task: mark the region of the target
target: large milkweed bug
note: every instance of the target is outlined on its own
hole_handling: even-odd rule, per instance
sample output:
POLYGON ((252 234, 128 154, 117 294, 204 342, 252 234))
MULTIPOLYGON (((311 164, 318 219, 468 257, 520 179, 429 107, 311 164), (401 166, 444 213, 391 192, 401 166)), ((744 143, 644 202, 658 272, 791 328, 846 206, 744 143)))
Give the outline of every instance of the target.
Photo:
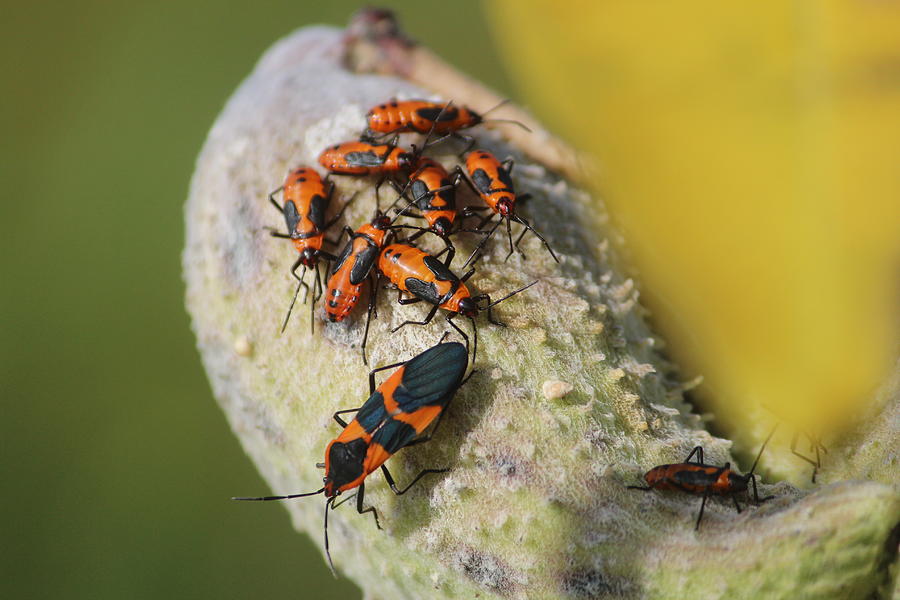
MULTIPOLYGON (((315 271, 315 279, 313 289, 313 308, 322 290, 321 280, 318 265, 321 258, 332 260, 336 257, 322 249, 323 242, 337 243, 326 239, 325 232, 340 218, 352 199, 343 206, 340 212, 330 220, 326 221, 326 215, 334 190, 334 184, 321 177, 314 169, 307 167, 299 167, 290 172, 282 186, 269 194, 269 201, 284 217, 288 233, 270 232, 273 237, 291 240, 300 255, 291 267, 291 273, 298 281, 298 286, 284 321, 281 331, 285 329, 301 286, 306 289, 305 300, 311 288, 303 279, 307 269, 315 271), (275 196, 279 191, 283 191, 283 206, 276 201, 275 196), (301 273, 297 275, 297 269, 302 267, 301 273)), ((311 329, 315 325, 311 317, 311 329)))
POLYGON ((453 136, 465 140, 468 145, 463 152, 471 148, 475 140, 470 136, 458 134, 460 130, 471 128, 486 122, 505 122, 515 124, 530 132, 526 126, 517 121, 502 119, 485 120, 485 116, 507 102, 507 99, 487 111, 482 115, 464 106, 451 106, 450 102, 446 103, 422 100, 410 100, 400 101, 392 100, 371 108, 366 115, 368 127, 366 135, 412 132, 423 134, 431 132, 446 136, 453 136))
POLYGON ((344 492, 356 488, 357 511, 361 514, 371 512, 380 530, 377 511, 373 506, 364 508, 365 478, 380 467, 391 490, 401 496, 425 475, 445 472, 449 469, 428 469, 421 471, 404 489, 399 489, 384 463, 400 449, 430 441, 455 393, 465 382, 463 378, 468 362, 467 352, 461 343, 439 343, 408 361, 389 365, 372 370, 369 375, 370 396, 361 408, 337 411, 332 417, 344 430, 325 449, 325 462, 317 465, 325 469, 324 486, 315 492, 277 496, 232 498, 236 500, 253 501, 283 500, 321 494, 325 495, 324 545, 330 568, 335 573, 329 549, 327 526, 329 508, 336 509, 335 498, 344 492), (375 373, 400 367, 376 388, 375 373), (356 412, 355 418, 348 424, 339 415, 356 412), (433 422, 431 433, 424 433, 433 422))
POLYGON ((349 236, 348 241, 333 264, 327 284, 325 296, 325 312, 330 322, 340 322, 352 311, 358 301, 364 281, 369 278, 371 287, 366 325, 361 348, 364 363, 368 365, 365 351, 370 319, 375 308, 377 285, 377 277, 370 275, 380 252, 389 238, 391 221, 386 215, 378 212, 371 222, 363 225, 354 232, 348 228, 344 228, 349 236))
POLYGON ((484 217, 476 229, 482 230, 495 214, 501 216, 496 224, 491 228, 466 261, 464 267, 478 259, 481 249, 501 223, 505 221, 509 244, 509 251, 505 260, 509 258, 515 249, 524 255, 518 246, 526 232, 530 231, 540 239, 556 262, 560 261, 549 244, 528 222, 516 212, 516 202, 526 200, 530 194, 519 195, 515 193, 511 175, 514 165, 513 158, 508 158, 501 162, 490 152, 483 150, 476 150, 468 154, 466 161, 467 177, 458 170, 471 189, 486 203, 486 207, 467 207, 463 214, 468 215, 478 211, 490 209, 491 213, 484 217), (512 237, 511 221, 519 222, 524 228, 514 244, 512 237))
POLYGON ((698 531, 708 497, 712 495, 731 497, 737 512, 742 512, 737 500, 737 494, 748 491, 748 485, 752 483, 754 503, 758 505, 775 497, 771 496, 759 499, 754 471, 765 448, 775 431, 774 427, 763 444, 749 472, 743 476, 730 469, 730 463, 725 463, 722 467, 704 464, 703 448, 699 445, 693 449, 683 463, 656 466, 646 473, 644 477, 648 486, 627 486, 628 488, 646 491, 654 490, 679 491, 702 496, 701 508, 694 528, 698 531), (697 455, 697 461, 692 463, 691 458, 697 455))
POLYGON ((379 256, 378 269, 398 290, 398 302, 402 305, 412 304, 423 300, 433 305, 423 321, 405 321, 393 329, 392 333, 409 324, 426 325, 433 319, 439 308, 448 311, 447 321, 465 340, 468 347, 468 337, 452 320, 457 314, 471 319, 475 338, 473 352, 473 363, 477 350, 477 331, 474 320, 479 311, 487 311, 488 321, 495 325, 506 326, 493 318, 492 308, 497 304, 537 283, 533 282, 493 302, 488 294, 472 296, 464 283, 474 274, 474 268, 461 277, 457 277, 449 268, 456 251, 449 245, 438 255, 434 256, 414 246, 402 243, 393 243, 384 248, 379 256), (440 255, 446 252, 447 256, 443 263, 439 259, 440 255), (414 297, 403 299, 404 292, 414 297))

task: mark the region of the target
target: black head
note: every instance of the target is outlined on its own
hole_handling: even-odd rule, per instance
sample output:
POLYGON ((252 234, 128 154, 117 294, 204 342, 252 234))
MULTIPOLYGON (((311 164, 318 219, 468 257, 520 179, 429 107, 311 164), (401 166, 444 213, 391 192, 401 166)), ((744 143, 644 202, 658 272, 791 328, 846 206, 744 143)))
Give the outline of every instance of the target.
POLYGON ((370 224, 376 229, 381 230, 385 230, 389 229, 392 221, 388 216, 383 214, 379 212, 372 220, 370 224))
POLYGON ((732 471, 728 473, 729 487, 730 488, 729 493, 734 493, 743 492, 747 490, 750 477, 752 477, 752 474, 740 475, 732 471))
POLYGON ((326 497, 332 497, 341 493, 341 489, 362 478, 364 474, 363 463, 365 459, 368 446, 363 439, 359 438, 346 442, 332 441, 327 450, 327 469, 325 478, 323 480, 326 497))
POLYGON ((503 196, 497 203, 497 209, 500 215, 504 217, 508 217, 514 213, 514 200, 507 196, 503 196))
POLYGON ((440 236, 445 237, 449 234, 452 228, 452 222, 448 218, 444 217, 440 217, 432 224, 431 228, 434 232, 440 236))
POLYGON ((318 251, 312 248, 305 248, 301 254, 301 264, 309 268, 314 268, 318 263, 319 258, 318 251))
POLYGON ((459 302, 459 313, 468 318, 474 318, 480 310, 480 308, 476 300, 471 297, 464 297, 459 302))
POLYGON ((398 164, 400 168, 408 170, 413 170, 418 160, 416 153, 410 152, 401 152, 397 157, 398 164))

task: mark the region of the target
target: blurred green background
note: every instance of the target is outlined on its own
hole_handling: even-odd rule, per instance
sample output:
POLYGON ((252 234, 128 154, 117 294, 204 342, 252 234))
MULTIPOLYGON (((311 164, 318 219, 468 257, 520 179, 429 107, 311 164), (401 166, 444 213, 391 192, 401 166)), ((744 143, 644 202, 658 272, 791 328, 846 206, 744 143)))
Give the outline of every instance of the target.
MULTIPOLYGON (((207 132, 227 98, 270 44, 298 27, 315 22, 342 25, 363 2, 314 3, 270 0, 242 3, 83 0, 79 2, 3 2, 0 29, 2 91, 0 102, 3 204, 0 391, 2 395, 2 463, 0 598, 242 598, 246 597, 359 598, 361 593, 347 580, 334 581, 311 540, 292 531, 286 512, 279 506, 243 506, 227 501, 231 495, 267 492, 214 402, 197 354, 183 303, 180 258, 184 235, 182 210, 193 165, 207 132)), ((509 94, 477 1, 434 4, 410 1, 380 3, 398 10, 406 31, 464 69, 509 94)))

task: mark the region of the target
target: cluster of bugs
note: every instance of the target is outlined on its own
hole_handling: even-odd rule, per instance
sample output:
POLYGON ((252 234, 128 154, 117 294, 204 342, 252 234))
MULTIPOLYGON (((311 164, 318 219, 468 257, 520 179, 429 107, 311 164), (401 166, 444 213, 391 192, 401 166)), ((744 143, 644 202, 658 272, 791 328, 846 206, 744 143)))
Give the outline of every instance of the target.
POLYGON ((471 320, 475 337, 473 355, 477 352, 477 331, 474 320, 483 311, 493 325, 503 325, 493 317, 492 307, 525 287, 493 302, 488 294, 473 294, 466 285, 496 228, 505 221, 509 246, 508 259, 516 250, 524 255, 519 244, 529 230, 541 240, 555 261, 559 261, 551 246, 516 209, 528 195, 517 195, 512 181, 513 159, 500 160, 487 150, 472 150, 476 138, 459 132, 490 121, 469 108, 439 102, 412 100, 392 101, 374 107, 367 113, 367 126, 359 139, 329 146, 320 153, 318 162, 328 173, 324 178, 313 168, 305 165, 290 172, 282 186, 270 194, 269 200, 285 219, 286 232, 271 231, 272 236, 290 240, 299 254, 289 271, 297 280, 297 288, 281 328, 285 329, 300 291, 304 288, 304 302, 310 301, 312 329, 316 304, 323 295, 326 318, 333 323, 347 319, 363 296, 363 286, 369 281, 368 312, 361 347, 363 362, 368 365, 366 350, 370 323, 376 307, 376 294, 383 279, 399 292, 399 303, 403 305, 425 301, 433 306, 423 321, 406 321, 392 331, 409 324, 425 325, 441 310, 447 311, 447 321, 469 345, 469 336, 452 320, 459 315, 471 320), (346 225, 336 239, 328 238, 328 231, 340 218, 352 198, 329 220, 326 215, 335 191, 334 176, 377 177, 375 214, 371 221, 354 230, 346 225), (466 143, 459 155, 465 162, 450 172, 439 162, 424 155, 426 149, 453 137, 466 143), (460 277, 450 267, 457 251, 451 237, 464 233, 478 235, 482 238, 463 265, 468 271, 460 277), (464 182, 483 204, 457 209, 456 190, 464 182), (424 234, 434 235, 444 243, 444 250, 435 256, 414 244, 424 234), (383 213, 380 206, 380 190, 386 181, 398 193, 393 205, 383 213), (400 134, 425 134, 421 147, 399 145, 400 134), (400 218, 424 220, 426 227, 396 222, 400 218), (347 240, 337 254, 324 249, 325 243, 337 249, 345 235, 347 240), (521 234, 513 241, 512 222, 522 225, 521 234), (479 223, 467 229, 463 222, 477 216, 479 223), (325 285, 319 265, 327 261, 325 285), (313 273, 311 284, 305 281, 307 270, 313 273), (275 198, 281 192, 282 204, 275 198))
MULTIPOLYGON (((269 201, 284 218, 287 232, 271 231, 272 236, 290 240, 299 255, 289 270, 298 283, 281 328, 285 329, 301 289, 310 305, 310 322, 313 329, 316 303, 324 296, 324 314, 331 323, 348 319, 361 299, 366 282, 369 289, 367 318, 361 345, 363 363, 367 364, 366 345, 382 279, 398 292, 399 305, 424 302, 432 306, 422 321, 406 320, 397 327, 429 324, 441 309, 446 312, 446 321, 466 343, 443 341, 408 360, 370 370, 368 398, 361 407, 336 411, 332 417, 343 430, 325 449, 323 486, 316 491, 285 495, 234 498, 246 501, 273 501, 320 495, 325 497, 324 538, 329 567, 334 571, 328 540, 328 512, 355 496, 358 513, 371 513, 380 530, 377 510, 364 504, 366 477, 380 469, 391 490, 401 496, 423 477, 447 469, 423 469, 405 488, 399 488, 384 463, 401 449, 430 441, 458 389, 471 377, 477 353, 476 315, 486 311, 489 323, 502 326, 491 311, 498 303, 530 287, 534 282, 493 301, 488 294, 473 294, 467 286, 487 243, 504 222, 508 247, 505 260, 520 249, 522 238, 531 231, 556 261, 560 262, 551 245, 517 210, 527 195, 516 193, 512 179, 513 159, 500 160, 487 150, 475 149, 475 138, 462 132, 490 120, 468 108, 438 101, 391 101, 375 106, 367 113, 367 126, 359 139, 328 146, 319 156, 319 165, 329 173, 323 178, 314 167, 300 166, 289 173, 283 185, 269 195, 269 201), (355 230, 346 225, 335 240, 327 235, 356 196, 349 198, 332 218, 326 218, 335 192, 334 176, 376 177, 374 217, 355 230), (424 155, 426 149, 451 138, 463 142, 459 165, 448 171, 440 162, 424 155), (458 276, 451 267, 457 252, 451 238, 464 233, 482 237, 464 263, 465 274, 458 276), (483 204, 458 208, 456 190, 464 183, 483 204), (415 245, 424 235, 436 236, 445 247, 435 255, 415 245), (380 190, 385 182, 398 194, 389 209, 381 211, 380 190), (474 341, 470 354, 469 337, 453 320, 459 315, 472 321, 474 341), (426 137, 419 146, 401 147, 400 134, 420 134, 426 137), (376 372, 395 369, 380 385, 376 385, 376 372), (424 226, 396 222, 402 218, 424 221, 424 226), (337 503, 337 496, 355 489, 354 493, 337 503), (465 224, 473 216, 478 222, 473 227, 465 224), (522 226, 514 240, 513 224, 522 226), (334 253, 325 249, 325 244, 341 250, 334 253), (348 423, 342 415, 356 413, 348 423), (309 270, 313 281, 304 281, 309 270)), ((699 528, 708 496, 729 496, 740 513, 737 494, 752 491, 757 505, 771 497, 759 499, 754 472, 770 433, 749 473, 740 476, 726 464, 720 467, 704 464, 703 449, 696 446, 683 463, 654 467, 645 476, 647 486, 628 486, 640 490, 676 490, 704 497, 695 528, 699 528)))
POLYGON ((401 306, 424 301, 432 306, 423 321, 406 320, 391 331, 410 325, 427 325, 441 309, 446 312, 446 321, 466 343, 441 341, 408 361, 375 368, 369 374, 369 398, 361 407, 337 411, 332 417, 344 429, 325 449, 323 488, 309 493, 234 499, 248 501, 271 501, 325 495, 324 545, 330 568, 335 572, 328 543, 328 512, 354 496, 358 513, 371 513, 380 530, 377 509, 364 506, 365 479, 379 468, 392 491, 401 496, 425 475, 443 472, 447 469, 425 469, 404 488, 399 488, 384 463, 400 449, 429 441, 434 434, 456 392, 475 371, 465 375, 470 361, 469 337, 453 320, 459 315, 472 321, 474 341, 470 352, 473 367, 477 353, 476 315, 484 311, 492 325, 504 325, 494 317, 493 306, 532 286, 536 281, 494 300, 487 294, 473 294, 467 285, 487 243, 499 225, 505 221, 509 246, 508 259, 519 247, 523 237, 529 231, 539 238, 556 262, 558 257, 545 239, 516 209, 525 196, 516 194, 511 177, 513 159, 501 160, 486 150, 472 150, 476 139, 461 132, 486 122, 485 115, 451 103, 411 100, 382 103, 367 113, 367 126, 359 139, 329 146, 319 155, 319 164, 328 174, 323 177, 314 167, 302 166, 290 171, 281 187, 269 194, 269 201, 284 218, 286 232, 270 230, 273 237, 290 240, 299 255, 289 270, 298 283, 280 330, 284 333, 301 289, 310 305, 311 334, 314 330, 316 304, 324 296, 324 313, 329 322, 342 322, 350 316, 363 295, 363 287, 369 282, 368 310, 361 348, 363 362, 367 365, 366 344, 382 279, 397 291, 401 306), (332 218, 327 217, 335 191, 334 176, 376 177, 374 217, 354 230, 346 225, 334 240, 327 235, 356 196, 349 198, 332 218), (462 164, 449 172, 440 162, 424 155, 426 149, 453 137, 466 145, 459 154, 462 164), (451 267, 457 252, 451 238, 464 232, 482 237, 462 267, 469 269, 459 277, 451 267), (463 182, 484 205, 457 208, 456 191, 463 182), (418 247, 415 242, 425 234, 437 237, 445 247, 436 255, 418 247), (382 212, 379 192, 385 182, 398 194, 392 206, 382 212), (423 144, 406 148, 399 144, 401 134, 425 134, 423 144), (376 387, 376 372, 395 369, 389 377, 376 387), (400 218, 422 220, 426 226, 397 222, 400 218), (512 222, 522 226, 522 233, 513 241, 512 222), (463 225, 471 216, 479 219, 474 228, 463 225), (346 500, 335 502, 338 495, 355 490, 346 500), (350 412, 356 416, 348 423, 343 416, 350 412), (340 251, 325 250, 326 244, 340 251))

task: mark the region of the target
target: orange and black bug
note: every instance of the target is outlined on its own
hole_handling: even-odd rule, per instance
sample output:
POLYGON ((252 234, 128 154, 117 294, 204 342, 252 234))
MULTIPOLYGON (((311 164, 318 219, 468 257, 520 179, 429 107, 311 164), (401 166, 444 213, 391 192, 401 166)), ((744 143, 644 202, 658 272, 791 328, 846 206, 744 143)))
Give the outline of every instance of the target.
POLYGON ((392 174, 411 169, 414 165, 416 158, 414 152, 406 151, 397 145, 398 138, 396 137, 386 144, 376 144, 369 141, 350 141, 328 147, 319 155, 319 163, 330 172, 335 174, 360 176, 378 174, 383 175, 392 174))
POLYGON ((358 302, 364 280, 370 278, 370 293, 368 314, 362 344, 363 363, 368 364, 365 351, 370 319, 375 309, 375 303, 378 280, 372 271, 381 250, 389 239, 391 220, 385 215, 377 213, 371 222, 364 225, 355 231, 345 228, 350 238, 333 264, 325 292, 325 312, 330 322, 340 322, 346 318, 358 302))
POLYGON ((402 243, 393 243, 384 248, 379 256, 378 269, 398 290, 398 302, 402 305, 412 304, 423 300, 433 305, 423 321, 405 321, 393 329, 392 333, 408 324, 426 325, 433 319, 439 308, 448 311, 447 321, 465 340, 468 347, 468 337, 452 320, 457 314, 471 319, 475 336, 473 352, 473 363, 477 350, 477 331, 474 320, 478 313, 486 310, 489 322, 502 327, 506 324, 494 319, 492 311, 493 306, 535 284, 535 281, 493 302, 488 294, 472 296, 464 283, 474 274, 474 268, 459 278, 448 268, 456 251, 449 245, 435 257, 414 246, 402 243), (443 263, 438 259, 445 251, 447 256, 443 263), (404 292, 414 297, 403 299, 404 292))
MULTIPOLYGON (((291 268, 291 273, 298 281, 298 286, 281 330, 285 329, 301 286, 306 290, 304 302, 311 288, 303 280, 307 269, 315 271, 312 307, 321 294, 322 288, 318 265, 321 258, 332 260, 336 257, 322 249, 324 241, 334 242, 326 239, 325 232, 340 218, 350 201, 346 203, 339 213, 326 222, 326 215, 334 190, 334 184, 324 179, 313 169, 308 167, 300 167, 289 173, 283 185, 269 194, 269 201, 284 217, 288 233, 271 232, 271 236, 290 240, 300 255, 291 268), (283 191, 283 206, 276 201, 275 196, 279 191, 283 191), (301 274, 296 273, 301 266, 301 274)), ((311 316, 311 328, 315 326, 311 316)))
MULTIPOLYGON (((404 209, 397 209, 397 214, 426 220, 429 226, 429 230, 441 237, 446 239, 452 231, 457 214, 455 192, 460 176, 453 179, 441 164, 424 156, 418 160, 415 170, 410 174, 407 185, 402 188, 394 182, 391 183, 399 194, 398 200, 404 199, 408 191, 412 199, 404 209), (414 206, 420 210, 418 214, 409 209, 414 206)), ((408 239, 413 240, 423 233, 419 232, 408 239)))
POLYGON ((378 144, 370 140, 350 141, 328 147, 318 156, 319 163, 332 174, 347 176, 358 176, 377 175, 381 176, 375 187, 376 197, 376 205, 380 203, 379 189, 385 180, 390 180, 413 169, 422 150, 417 150, 414 145, 410 152, 396 145, 400 137, 396 136, 386 144, 378 144))
POLYGON ((774 428, 764 442, 749 472, 743 476, 730 469, 730 463, 725 463, 722 467, 704 464, 703 448, 699 445, 693 449, 683 463, 656 466, 646 473, 644 477, 648 486, 626 486, 630 489, 646 491, 654 490, 679 491, 702 496, 701 508, 695 526, 695 530, 699 529, 707 498, 713 495, 731 497, 737 512, 742 512, 737 500, 737 494, 748 491, 748 486, 752 483, 754 503, 758 505, 775 497, 771 496, 759 499, 754 472, 762 453, 775 431, 774 428), (697 455, 697 462, 691 462, 691 458, 697 455))
POLYGON ((461 343, 438 343, 405 363, 397 363, 372 370, 369 375, 370 396, 361 408, 337 411, 333 417, 344 430, 325 449, 325 462, 320 464, 325 470, 322 489, 308 493, 250 498, 242 497, 233 500, 262 501, 281 500, 322 494, 326 497, 324 533, 326 555, 332 572, 334 568, 330 555, 327 529, 328 511, 339 506, 334 501, 341 493, 356 488, 357 511, 361 514, 371 512, 379 529, 378 515, 375 507, 364 508, 365 478, 380 467, 391 490, 401 496, 425 475, 445 472, 449 469, 427 469, 422 471, 403 489, 399 488, 383 463, 402 448, 427 442, 433 436, 455 393, 463 383, 468 361, 467 352, 461 343), (400 367, 375 389, 375 372, 400 367), (339 415, 356 412, 355 418, 348 424, 339 415), (431 433, 424 433, 434 423, 431 433))
MULTIPOLYGON (((471 128, 486 122, 485 116, 508 101, 503 101, 482 115, 464 106, 452 106, 452 102, 438 102, 422 100, 411 100, 399 101, 394 100, 374 107, 367 113, 368 128, 364 136, 385 135, 396 133, 413 132, 423 134, 431 132, 446 136, 435 141, 434 144, 451 135, 468 142, 464 152, 471 148, 475 140, 470 136, 458 134, 460 130, 471 128)), ((513 123, 528 131, 529 129, 517 121, 491 118, 490 122, 504 122, 513 123)))
POLYGON ((505 260, 509 258, 515 249, 524 256, 519 244, 527 231, 531 231, 541 240, 556 262, 560 262, 549 244, 530 224, 516 212, 516 202, 528 199, 530 194, 519 195, 515 193, 511 175, 514 165, 513 158, 508 158, 501 162, 491 153, 484 150, 475 150, 466 157, 466 169, 468 176, 463 178, 477 195, 486 203, 486 207, 467 207, 463 214, 468 215, 476 212, 490 209, 491 211, 475 229, 482 230, 495 214, 501 217, 488 232, 467 260, 464 266, 477 261, 481 249, 501 223, 505 221, 509 244, 509 251, 505 260), (511 225, 512 220, 519 223, 525 227, 514 243, 512 238, 511 225))

